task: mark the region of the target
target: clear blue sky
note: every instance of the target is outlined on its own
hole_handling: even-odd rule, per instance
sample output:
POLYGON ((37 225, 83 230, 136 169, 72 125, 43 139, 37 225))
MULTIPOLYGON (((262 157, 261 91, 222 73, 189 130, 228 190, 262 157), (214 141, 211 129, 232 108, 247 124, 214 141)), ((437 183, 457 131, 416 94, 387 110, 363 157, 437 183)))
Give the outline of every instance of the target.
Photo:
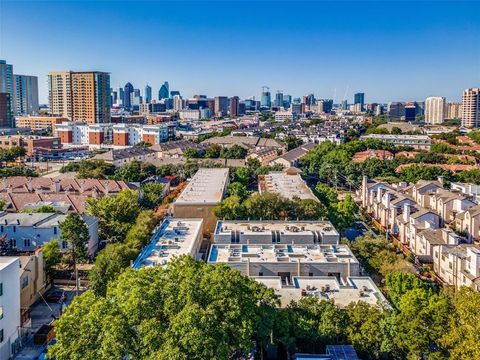
POLYGON ((128 81, 141 90, 148 81, 156 93, 163 80, 169 80, 171 89, 179 89, 185 97, 196 94, 219 95, 259 96, 262 85, 268 85, 273 93, 278 89, 296 97, 312 92, 319 98, 332 98, 337 88, 337 102, 343 99, 347 86, 349 102, 356 91, 365 91, 367 101, 423 100, 427 96, 445 96, 451 100, 459 100, 464 88, 480 86, 480 1, 377 2, 373 1, 336 2, 318 1, 209 2, 153 1, 141 2, 119 1, 72 1, 62 2, 40 1, 12 1, 0 0, 0 58, 14 64, 14 73, 38 75, 41 101, 47 101, 46 73, 52 70, 97 70, 110 72, 112 87, 122 86, 128 81))

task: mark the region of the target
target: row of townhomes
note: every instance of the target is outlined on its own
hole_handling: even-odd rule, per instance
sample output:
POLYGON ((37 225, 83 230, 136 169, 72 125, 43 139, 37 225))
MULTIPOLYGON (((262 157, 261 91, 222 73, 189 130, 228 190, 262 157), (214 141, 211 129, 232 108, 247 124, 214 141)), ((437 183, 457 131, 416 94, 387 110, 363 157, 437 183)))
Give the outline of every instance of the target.
POLYGON ((173 257, 181 255, 188 255, 211 264, 223 263, 258 281, 273 289, 284 306, 303 297, 315 297, 334 300, 340 307, 359 300, 388 307, 388 303, 370 277, 362 276, 361 269, 358 261, 347 245, 339 244, 340 235, 331 223, 326 221, 261 221, 243 220, 231 221, 219 220, 214 217, 211 210, 224 197, 228 180, 228 169, 200 169, 173 204, 173 213, 166 217, 153 234, 150 244, 146 246, 133 264, 134 269, 157 265, 166 266, 173 257))
POLYGON ((438 278, 442 283, 456 287, 467 286, 480 292, 480 213, 480 206, 476 201, 476 195, 467 191, 470 187, 459 184, 451 184, 451 190, 445 188, 442 177, 434 181, 420 181, 415 184, 408 184, 404 183, 392 184, 370 181, 364 176, 361 188, 358 193, 358 200, 362 207, 372 218, 376 226, 380 228, 407 253, 413 255, 418 263, 429 265, 435 272, 438 278))

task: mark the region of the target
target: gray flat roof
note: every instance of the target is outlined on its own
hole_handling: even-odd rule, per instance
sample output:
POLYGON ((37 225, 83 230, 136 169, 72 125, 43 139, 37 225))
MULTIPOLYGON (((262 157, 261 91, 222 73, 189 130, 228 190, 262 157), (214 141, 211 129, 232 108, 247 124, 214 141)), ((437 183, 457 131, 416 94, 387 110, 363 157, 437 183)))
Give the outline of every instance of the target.
POLYGON ((200 168, 182 192, 175 202, 175 204, 215 204, 221 201, 228 183, 229 169, 227 168, 200 168))

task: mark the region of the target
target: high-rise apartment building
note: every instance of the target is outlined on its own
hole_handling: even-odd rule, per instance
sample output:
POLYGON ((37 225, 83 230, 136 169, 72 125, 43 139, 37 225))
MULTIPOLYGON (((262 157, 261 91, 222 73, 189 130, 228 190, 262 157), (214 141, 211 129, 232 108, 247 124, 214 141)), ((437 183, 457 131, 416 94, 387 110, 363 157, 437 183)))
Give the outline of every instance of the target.
POLYGON ((218 96, 214 98, 214 112, 215 116, 219 117, 226 116, 228 111, 228 97, 224 96, 218 96))
POLYGON ((462 117, 462 103, 455 103, 451 102, 447 104, 447 119, 461 119, 462 117))
POLYGON ((0 119, 1 127, 13 127, 13 115, 14 111, 13 100, 13 86, 14 81, 13 70, 13 65, 7 64, 5 60, 0 60, 0 97, 1 95, 0 104, 0 119))
POLYGON ((14 127, 14 119, 12 107, 12 103, 11 98, 9 93, 5 92, 0 92, 0 128, 10 128, 14 127))
POLYGON ((428 124, 439 124, 443 123, 444 119, 446 118, 447 112, 447 105, 445 97, 428 97, 425 101, 425 122, 428 124))
POLYGON ((177 111, 184 109, 184 101, 180 95, 177 95, 173 96, 173 108, 176 112, 177 111))
POLYGON ((6 93, 10 94, 10 97, 13 98, 13 83, 14 79, 13 72, 13 65, 9 64, 7 64, 5 60, 0 60, 0 93, 6 93))
POLYGON ((480 88, 471 88, 464 90, 463 96, 462 107, 462 126, 467 127, 472 127, 476 128, 480 127, 480 88))
POLYGON ((148 84, 145 86, 144 101, 146 104, 151 103, 152 99, 152 89, 148 84))
POLYGON ((103 72, 85 72, 63 71, 49 72, 49 98, 50 108, 53 115, 62 116, 74 121, 84 121, 90 123, 105 123, 110 122, 110 74, 103 72))
POLYGON ((22 75, 14 75, 14 89, 13 106, 15 115, 19 116, 23 116, 37 114, 39 109, 38 88, 38 79, 36 76, 22 75))
POLYGON ((236 117, 240 115, 240 107, 239 109, 240 104, 240 100, 238 96, 234 96, 230 98, 230 116, 232 117, 236 117))

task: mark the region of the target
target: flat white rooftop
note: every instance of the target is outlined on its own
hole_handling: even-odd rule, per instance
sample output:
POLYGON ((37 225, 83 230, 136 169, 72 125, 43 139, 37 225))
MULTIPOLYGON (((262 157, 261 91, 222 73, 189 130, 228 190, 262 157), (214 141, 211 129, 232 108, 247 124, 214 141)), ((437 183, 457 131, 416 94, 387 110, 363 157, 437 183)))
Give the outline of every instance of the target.
POLYGON ((0 256, 0 271, 4 269, 19 259, 18 257, 4 256, 0 256))
POLYGON ((310 199, 318 201, 318 199, 299 174, 290 174, 283 172, 271 172, 263 177, 263 181, 259 182, 260 192, 266 191, 267 192, 276 193, 288 199, 298 198, 301 199, 310 199))
POLYGON ((141 253, 135 261, 133 267, 137 269, 142 267, 146 267, 158 265, 166 265, 173 257, 186 254, 194 257, 202 239, 202 229, 203 219, 189 219, 171 218, 163 221, 154 233, 149 244, 143 249, 141 253))
POLYGON ((215 231, 215 235, 229 235, 234 232, 238 232, 242 235, 246 236, 251 235, 259 236, 264 235, 270 238, 274 232, 278 232, 280 235, 299 236, 297 237, 312 235, 312 232, 316 232, 326 236, 339 236, 338 232, 332 224, 328 221, 261 221, 239 220, 230 220, 232 221, 218 220, 215 231))
POLYGON ((229 168, 200 168, 177 199, 174 204, 216 204, 222 200, 228 182, 229 168))
POLYGON ((209 263, 240 263, 244 262, 257 263, 296 263, 299 261, 302 263, 359 263, 347 245, 286 245, 282 244, 272 245, 218 244, 214 244, 211 248, 208 260, 209 263))
POLYGON ((272 276, 274 277, 252 277, 252 278, 268 287, 273 289, 275 293, 279 298, 283 307, 288 305, 292 300, 297 301, 304 297, 313 297, 325 300, 333 300, 336 304, 342 308, 353 302, 362 301, 372 305, 381 305, 389 307, 388 302, 370 277, 347 277, 345 282, 340 281, 334 276, 315 276, 309 277, 305 276, 299 277, 293 277, 293 286, 285 286, 282 282, 281 277, 272 276))

